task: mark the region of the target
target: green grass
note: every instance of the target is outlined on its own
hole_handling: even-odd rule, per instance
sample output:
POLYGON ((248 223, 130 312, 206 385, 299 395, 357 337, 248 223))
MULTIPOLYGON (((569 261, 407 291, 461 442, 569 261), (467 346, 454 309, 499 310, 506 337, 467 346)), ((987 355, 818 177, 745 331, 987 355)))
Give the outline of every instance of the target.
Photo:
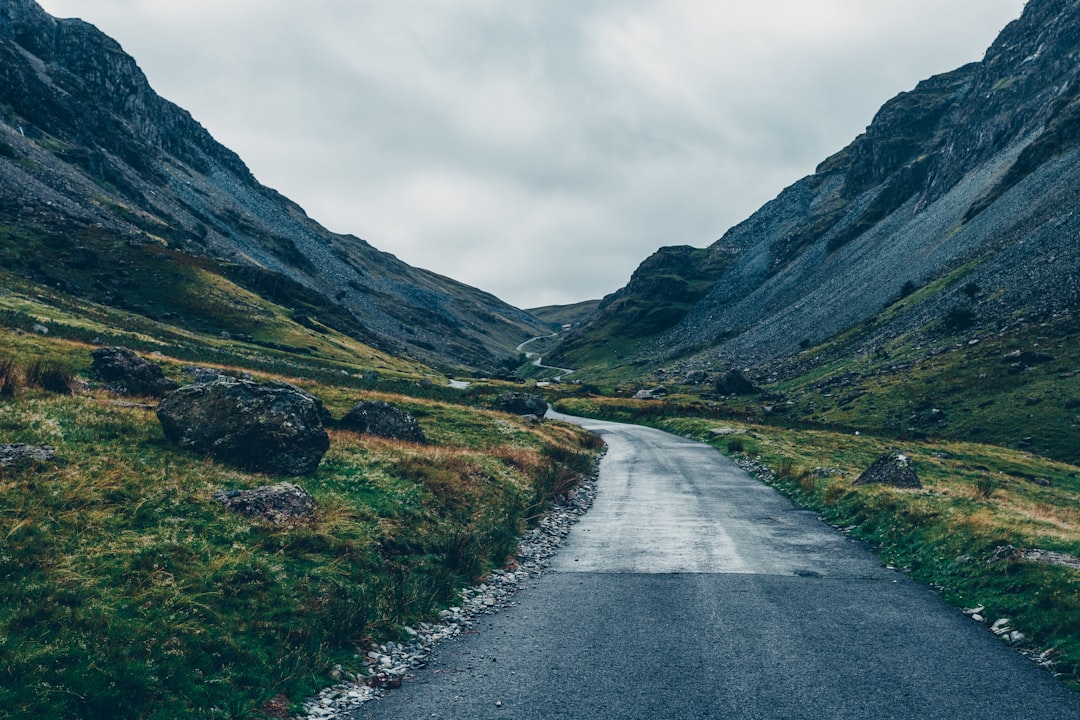
POLYGON ((959 607, 985 606, 987 618, 1009 617, 1026 636, 1032 650, 1054 648, 1058 669, 1071 684, 1080 683, 1080 573, 1072 569, 1016 560, 992 561, 996 548, 1011 545, 1017 548, 1053 550, 1080 557, 1080 467, 1000 446, 950 440, 906 440, 830 430, 798 429, 689 415, 686 407, 664 409, 664 404, 595 398, 565 398, 555 406, 568 413, 620 420, 633 420, 714 444, 721 452, 758 459, 774 471, 769 482, 803 506, 818 510, 829 522, 874 545, 885 561, 938 588, 945 599, 959 607), (876 458, 897 444, 914 459, 924 490, 910 491, 868 486, 853 487, 852 483, 876 458), (729 427, 742 431, 736 435, 714 435, 712 428, 729 427))
MULTIPOLYGON (((295 703, 331 681, 326 673, 336 663, 359 672, 358 646, 370 638, 393 638, 402 624, 418 622, 455 601, 458 590, 508 559, 518 534, 559 485, 589 471, 596 446, 593 438, 572 427, 549 423, 533 427, 516 418, 452 402, 453 392, 396 377, 359 388, 356 378, 307 359, 291 370, 323 370, 320 380, 295 373, 284 376, 322 397, 337 418, 357 400, 379 398, 405 407, 417 416, 432 444, 422 447, 331 429, 331 447, 317 473, 298 481, 318 502, 314 518, 291 526, 276 526, 230 513, 211 498, 216 490, 262 486, 278 479, 242 472, 169 446, 152 411, 124 405, 92 385, 69 397, 22 383, 9 395, 0 393, 0 441, 52 445, 58 458, 0 470, 0 718, 248 718, 268 699, 282 693, 295 703), (416 397, 386 392, 384 387, 416 391, 416 397)), ((68 369, 88 382, 89 346, 63 338, 0 329, 0 362, 20 374, 37 358, 68 369)), ((171 375, 182 380, 179 358, 158 356, 171 375)))

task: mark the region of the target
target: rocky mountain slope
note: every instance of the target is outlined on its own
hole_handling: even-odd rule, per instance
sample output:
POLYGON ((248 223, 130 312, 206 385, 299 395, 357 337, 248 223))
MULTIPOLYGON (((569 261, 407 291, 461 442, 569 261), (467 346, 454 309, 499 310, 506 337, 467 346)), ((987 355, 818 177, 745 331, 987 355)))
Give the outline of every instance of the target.
POLYGON ((1080 103, 1080 3, 1073 0, 1030 0, 1021 18, 1007 26, 980 61, 929 79, 885 104, 863 134, 706 249, 663 248, 640 266, 627 286, 603 300, 596 318, 582 331, 571 334, 548 360, 559 365, 605 367, 613 361, 639 368, 750 366, 797 354, 861 324, 860 350, 869 351, 903 334, 919 339, 943 332, 976 332, 1067 317, 1080 308, 1080 103))
POLYGON ((249 319, 242 310, 227 316, 205 312, 207 299, 221 293, 250 292, 291 309, 294 322, 310 328, 332 328, 386 351, 408 354, 435 364, 489 371, 513 353, 517 342, 546 331, 542 322, 486 293, 404 263, 357 238, 328 232, 288 199, 259 183, 236 154, 219 144, 184 110, 157 96, 134 61, 115 42, 84 21, 53 19, 32 0, 0 0, 0 269, 79 298, 188 327, 244 336, 249 319))

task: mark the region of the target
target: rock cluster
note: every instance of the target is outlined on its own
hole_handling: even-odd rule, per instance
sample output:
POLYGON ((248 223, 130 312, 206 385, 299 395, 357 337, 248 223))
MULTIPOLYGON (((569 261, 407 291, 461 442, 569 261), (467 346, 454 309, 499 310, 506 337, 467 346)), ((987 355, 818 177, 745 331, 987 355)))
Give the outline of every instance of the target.
POLYGON ((420 623, 415 627, 403 628, 410 639, 403 643, 388 642, 361 650, 357 657, 363 658, 366 674, 351 674, 338 665, 330 674, 338 683, 304 702, 304 720, 325 720, 348 717, 351 711, 391 688, 398 687, 411 671, 425 666, 439 641, 459 635, 473 626, 473 618, 513 605, 513 594, 529 579, 543 574, 549 566, 550 560, 569 534, 572 526, 592 505, 596 492, 596 477, 581 482, 573 491, 561 497, 537 527, 520 538, 515 562, 503 569, 493 571, 485 583, 462 590, 460 604, 442 611, 438 623, 420 623))
POLYGON ((0 445, 0 467, 8 467, 26 460, 48 461, 55 457, 55 450, 50 446, 34 446, 21 443, 0 445))
POLYGON ((285 383, 260 384, 231 377, 219 376, 211 382, 188 385, 172 393, 158 406, 157 413, 166 438, 182 448, 210 455, 222 461, 250 471, 284 475, 302 475, 314 472, 329 447, 329 438, 323 426, 323 419, 326 414, 321 402, 308 393, 285 383))
POLYGON ((149 362, 128 348, 122 347, 105 347, 96 349, 91 353, 92 359, 91 374, 106 383, 112 391, 122 394, 161 396, 178 388, 178 384, 165 376, 161 366, 149 362))
POLYGON ((400 440, 422 444, 426 443, 426 438, 417 420, 407 411, 382 401, 367 401, 357 403, 341 420, 339 424, 343 428, 390 439, 400 440))

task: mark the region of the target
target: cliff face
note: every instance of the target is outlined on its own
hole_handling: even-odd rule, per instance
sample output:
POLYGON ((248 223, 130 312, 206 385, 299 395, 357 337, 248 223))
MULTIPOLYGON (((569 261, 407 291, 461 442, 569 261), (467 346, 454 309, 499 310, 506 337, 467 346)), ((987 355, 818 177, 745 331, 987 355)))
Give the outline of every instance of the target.
MULTIPOLYGON (((653 365, 674 360, 750 364, 784 356, 869 319, 912 288, 932 287, 902 312, 892 312, 880 328, 880 336, 928 328, 960 303, 971 303, 975 322, 989 328, 1022 316, 1028 319, 1075 312, 1080 306, 1077 200, 1080 190, 1080 1, 1030 0, 1021 18, 1007 26, 981 61, 929 79, 883 105, 866 132, 698 255, 692 274, 709 277, 710 287, 673 325, 637 345, 636 360, 653 365), (983 290, 973 299, 961 291, 969 283, 983 290)), ((560 364, 588 358, 580 349, 600 344, 627 320, 616 303, 609 303, 588 328, 564 344, 560 364)), ((622 294, 646 280, 651 260, 643 264, 622 294)))
MULTIPOLYGON (((175 258, 198 258, 258 293, 274 287, 285 303, 302 295, 305 309, 314 307, 347 331, 383 348, 407 353, 431 362, 490 370, 523 339, 544 332, 542 322, 490 295, 435 274, 409 266, 358 238, 330 233, 308 217, 299 206, 258 183, 238 156, 215 141, 187 112, 156 95, 134 60, 115 42, 84 21, 53 19, 31 0, 0 0, 0 257, 6 270, 63 288, 85 299, 133 307, 130 297, 149 295, 148 288, 123 287, 140 281, 138 276, 124 278, 106 259, 139 247, 175 258), (99 268, 90 273, 85 260, 93 255, 99 268)), ((164 299, 156 306, 133 304, 149 313, 167 310, 164 299)))

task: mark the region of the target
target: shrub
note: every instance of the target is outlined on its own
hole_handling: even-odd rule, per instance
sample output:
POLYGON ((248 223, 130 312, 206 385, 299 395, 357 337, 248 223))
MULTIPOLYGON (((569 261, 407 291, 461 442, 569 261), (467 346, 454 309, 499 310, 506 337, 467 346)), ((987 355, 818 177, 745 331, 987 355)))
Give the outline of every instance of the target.
POLYGON ((40 388, 49 392, 66 395, 74 395, 77 385, 74 375, 70 370, 38 361, 33 364, 27 371, 26 376, 27 383, 40 388))
POLYGON ((997 485, 993 478, 986 476, 980 476, 975 482, 975 488, 979 496, 985 499, 989 499, 995 490, 997 485))
POLYGON ((745 445, 742 439, 738 438, 735 438, 728 441, 727 446, 727 451, 732 454, 743 453, 745 450, 745 445))
POLYGON ((13 361, 6 359, 0 361, 0 396, 5 397, 14 397, 22 386, 23 380, 22 374, 13 361))
POLYGON ((947 330, 955 332, 965 330, 973 326, 976 319, 976 314, 972 309, 965 307, 954 307, 948 311, 943 321, 944 326, 947 330))

